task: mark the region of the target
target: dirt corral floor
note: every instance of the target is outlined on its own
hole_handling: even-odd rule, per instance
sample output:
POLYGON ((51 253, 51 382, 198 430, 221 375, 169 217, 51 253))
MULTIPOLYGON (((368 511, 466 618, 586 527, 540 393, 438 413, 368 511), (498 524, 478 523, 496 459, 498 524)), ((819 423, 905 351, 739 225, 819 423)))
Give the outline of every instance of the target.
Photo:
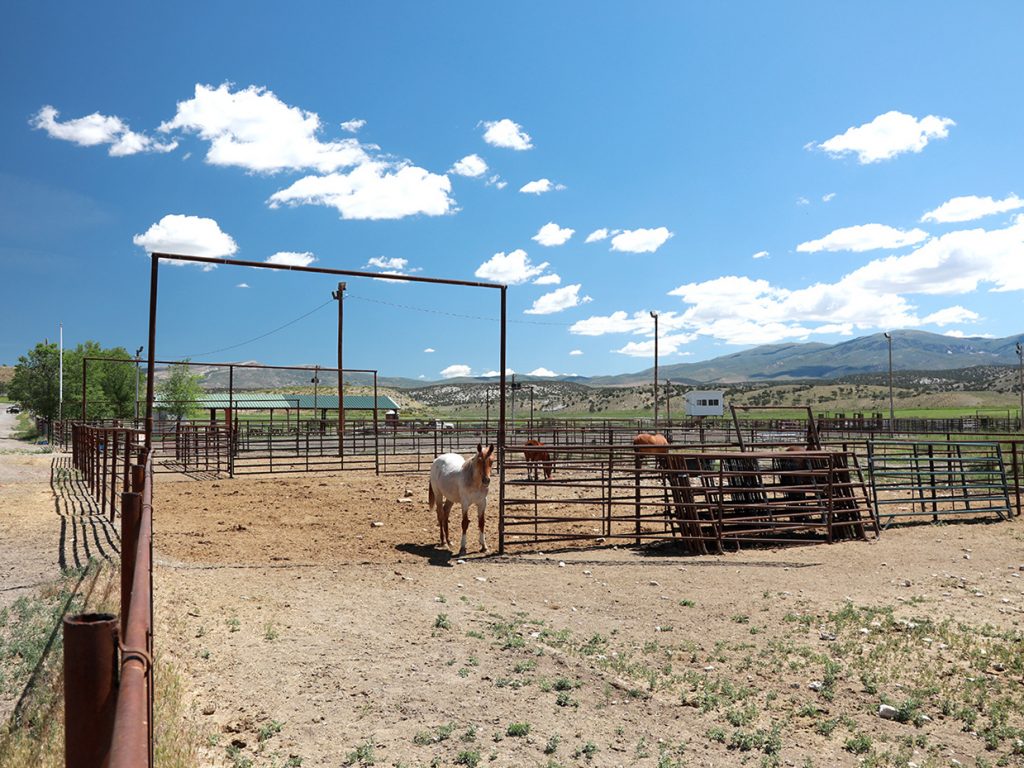
MULTIPOLYGON (((470 554, 461 564, 434 547, 436 522, 426 503, 426 477, 347 474, 199 481, 158 475, 155 501, 157 645, 183 672, 205 740, 204 765, 263 765, 727 766, 732 765, 1024 765, 1024 649, 1019 628, 1024 612, 1024 530, 1019 522, 908 527, 887 530, 878 541, 767 549, 701 558, 619 548, 480 557, 471 525, 470 554), (878 717, 882 702, 895 707, 895 720, 878 717)), ((492 548, 497 538, 493 513, 487 527, 492 548)))

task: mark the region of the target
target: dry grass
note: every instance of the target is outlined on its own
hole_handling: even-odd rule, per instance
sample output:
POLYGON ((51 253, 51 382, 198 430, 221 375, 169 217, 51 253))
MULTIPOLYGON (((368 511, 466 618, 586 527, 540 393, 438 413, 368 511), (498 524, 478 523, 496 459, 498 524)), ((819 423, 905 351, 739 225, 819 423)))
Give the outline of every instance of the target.
MULTIPOLYGON (((6 768, 56 768, 64 765, 63 657, 61 623, 65 615, 82 612, 116 613, 118 605, 119 570, 92 562, 84 569, 69 571, 62 578, 43 588, 35 596, 23 598, 0 613, 0 691, 17 697, 20 702, 7 722, 0 726, 0 764, 6 768)), ((186 717, 182 683, 174 667, 158 659, 156 666, 156 765, 162 768, 183 768, 197 764, 198 735, 186 717)))

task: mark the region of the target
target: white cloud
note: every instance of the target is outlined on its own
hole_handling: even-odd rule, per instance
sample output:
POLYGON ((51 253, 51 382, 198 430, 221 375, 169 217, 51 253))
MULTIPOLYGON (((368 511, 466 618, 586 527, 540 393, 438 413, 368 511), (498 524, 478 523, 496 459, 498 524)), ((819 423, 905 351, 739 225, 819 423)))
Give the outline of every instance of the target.
POLYGON ((266 259, 265 263, 271 264, 293 266, 308 266, 317 260, 313 253, 309 252, 277 252, 266 259))
POLYGON ((455 174, 467 177, 479 177, 486 173, 488 169, 486 162, 478 155, 471 154, 466 156, 454 163, 450 171, 455 174))
POLYGON ((533 285, 557 285, 561 283, 561 278, 558 274, 550 273, 549 274, 543 275, 533 281, 533 285))
POLYGON ((408 264, 408 260, 400 257, 371 257, 363 267, 374 267, 387 270, 404 271, 408 264))
POLYGON ((922 222, 932 221, 940 223, 961 222, 973 220, 994 214, 1007 212, 1024 208, 1024 201, 1012 193, 1004 199, 998 201, 989 196, 981 197, 972 195, 955 197, 942 204, 935 209, 924 214, 921 218, 922 222))
POLYGON ((495 174, 488 178, 485 184, 488 186, 493 186, 499 190, 503 189, 507 186, 508 182, 502 179, 499 175, 495 174))
POLYGON ((543 377, 556 377, 561 375, 547 368, 543 367, 539 367, 529 372, 526 374, 530 376, 543 377))
MULTIPOLYGON (((647 311, 638 311, 631 316, 623 311, 617 311, 608 316, 595 316, 575 322, 570 328, 570 332, 577 335, 598 336, 614 333, 624 333, 648 331, 653 335, 653 320, 647 311)), ((664 318, 664 314, 659 319, 660 323, 664 318)))
POLYGON ((769 252, 765 250, 755 252, 752 256, 753 259, 761 259, 769 257, 769 252))
MULTIPOLYGON (((660 312, 659 325, 666 335, 677 331, 745 345, 807 339, 816 335, 851 335, 855 329, 911 328, 923 325, 975 321, 977 314, 957 304, 922 317, 907 297, 914 294, 937 295, 968 294, 987 286, 989 291, 1024 291, 1024 213, 1006 228, 995 230, 961 230, 932 238, 909 253, 875 259, 831 283, 819 283, 793 290, 748 277, 732 275, 678 286, 668 294, 679 297, 685 306, 682 312, 660 312)), ((652 340, 653 324, 644 310, 630 314, 619 310, 607 316, 590 317, 569 327, 572 334, 596 336, 615 333, 631 333, 652 340)), ((624 354, 641 354, 648 348, 636 343, 617 350, 624 354)))
POLYGON ((563 244, 569 240, 573 235, 576 230, 569 228, 562 228, 557 223, 549 222, 541 227, 539 231, 531 238, 543 246, 558 246, 563 244))
POLYGON ((215 88, 208 85, 196 84, 193 98, 178 103, 175 117, 159 126, 162 132, 181 131, 194 134, 211 143, 205 159, 208 163, 221 166, 237 166, 256 172, 274 173, 279 171, 313 169, 325 173, 367 162, 369 158, 360 142, 352 137, 326 142, 320 141, 321 122, 318 114, 285 104, 272 91, 254 86, 232 92, 230 84, 225 83, 215 88))
MULTIPOLYGON (((372 257, 363 265, 363 269, 372 268, 379 270, 381 274, 390 275, 409 275, 423 270, 420 268, 409 268, 409 263, 407 259, 396 257, 372 257)), ((384 278, 373 278, 393 285, 400 285, 405 284, 401 281, 391 280, 384 278)))
POLYGON ((424 353, 434 353, 436 350, 432 348, 428 347, 423 350, 424 353))
POLYGON ((498 283, 509 285, 516 285, 524 283, 542 274, 549 266, 547 261, 535 266, 530 260, 527 253, 520 248, 507 254, 503 252, 496 253, 488 260, 479 266, 474 273, 476 277, 498 283))
POLYGON ((250 286, 246 283, 242 282, 244 283, 240 283, 235 287, 242 289, 248 289, 250 286))
POLYGON ((835 136, 815 146, 836 158, 852 153, 857 155, 859 163, 866 164, 887 160, 906 152, 920 153, 930 140, 948 137, 948 128, 956 124, 952 119, 930 115, 920 119, 897 111, 891 111, 878 116, 868 123, 850 128, 842 134, 835 136))
MULTIPOLYGON (((177 214, 168 214, 142 234, 136 234, 133 238, 133 243, 143 248, 149 253, 163 253, 218 258, 231 256, 239 249, 231 236, 221 230, 217 222, 209 218, 177 214)), ((180 265, 187 262, 168 259, 168 263, 180 265)))
POLYGON ((592 301, 590 296, 579 296, 580 284, 574 284, 565 286, 543 295, 536 299, 530 309, 524 310, 524 314, 553 314, 592 301))
POLYGON ((664 227, 648 229, 641 228, 634 230, 624 230, 612 237, 611 244, 611 249, 615 251, 635 253, 647 253, 656 251, 674 234, 664 227))
POLYGON ((820 239, 801 243, 796 248, 797 252, 814 253, 824 251, 846 251, 861 252, 879 249, 893 249, 915 244, 927 239, 928 233, 916 228, 908 231, 904 231, 885 225, 873 223, 837 229, 820 239))
POLYGON ((322 123, 316 113, 283 103, 272 91, 254 86, 234 91, 229 83, 215 87, 197 84, 193 98, 178 103, 174 118, 160 125, 160 131, 194 133, 210 144, 205 159, 211 165, 240 167, 258 173, 311 170, 319 174, 302 178, 270 196, 269 206, 310 204, 335 207, 345 219, 395 219, 417 214, 441 215, 452 211, 451 185, 447 175, 434 174, 407 161, 396 161, 384 155, 370 155, 379 148, 350 137, 325 141, 320 138, 322 123))
POLYGON ((397 219, 418 214, 433 216, 444 215, 452 210, 455 201, 450 197, 451 183, 447 176, 430 173, 424 169, 408 164, 391 164, 372 161, 363 163, 350 172, 304 177, 287 188, 274 193, 269 200, 269 206, 309 204, 323 205, 337 209, 343 219, 361 220, 397 219))
POLYGON ((1024 290, 1024 214, 1016 216, 1013 223, 1006 228, 993 230, 975 229, 953 231, 932 239, 910 253, 872 261, 842 279, 874 291, 906 292, 936 295, 966 293, 976 290, 983 283, 990 284, 993 292, 1024 290))
POLYGON ((470 366, 462 364, 453 364, 443 369, 440 373, 442 378, 447 379, 461 377, 467 377, 471 375, 471 370, 470 366))
MULTIPOLYGON (((497 377, 501 374, 496 370, 492 369, 480 375, 483 377, 497 377)), ((510 376, 516 372, 511 368, 506 368, 506 376, 510 376)))
POLYGON ((341 129, 351 133, 355 133, 362 129, 366 124, 366 119, 352 119, 339 124, 341 129))
POLYGON ((485 128, 484 137, 485 142, 493 146, 522 151, 532 149, 531 137, 524 131, 520 125, 507 118, 494 121, 486 121, 482 123, 485 128))
POLYGON ((520 188, 520 193, 534 194, 538 195, 552 191, 561 191, 567 188, 563 185, 554 183, 550 180, 546 178, 542 178, 527 183, 520 188))
POLYGON ((580 356, 584 354, 582 350, 578 349, 574 349, 569 352, 570 357, 571 356, 580 356))
POLYGON ((822 202, 827 203, 834 199, 836 196, 836 192, 831 192, 823 195, 822 198, 822 202))
POLYGON ((796 204, 799 206, 805 206, 810 204, 809 199, 803 196, 797 197, 796 204))
POLYGON ((980 319, 980 314, 961 306, 957 305, 942 309, 924 317, 921 321, 922 324, 931 324, 943 326, 968 322, 975 322, 980 319))
MULTIPOLYGON (((658 349, 659 357, 676 354, 680 347, 696 339, 696 334, 684 334, 672 334, 660 336, 658 343, 658 349)), ((635 357, 654 357, 654 339, 642 342, 628 342, 622 347, 613 351, 620 354, 635 357)))
POLYGON ((107 153, 112 156, 126 156, 148 152, 166 153, 175 149, 178 145, 176 141, 160 142, 144 134, 135 132, 119 117, 103 115, 97 112, 84 117, 58 122, 59 111, 51 105, 44 105, 29 122, 34 128, 43 130, 52 138, 69 141, 81 146, 111 145, 107 153))
POLYGON ((609 230, 606 228, 600 228, 590 233, 585 239, 585 243, 590 243, 600 241, 606 239, 609 235, 609 230))

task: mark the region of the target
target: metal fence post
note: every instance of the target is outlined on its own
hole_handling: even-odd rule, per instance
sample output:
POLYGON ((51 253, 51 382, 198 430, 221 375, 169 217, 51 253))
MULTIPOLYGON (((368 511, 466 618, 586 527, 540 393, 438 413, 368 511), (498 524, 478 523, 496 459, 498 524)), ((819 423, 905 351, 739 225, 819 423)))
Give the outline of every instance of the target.
POLYGON ((122 637, 126 636, 129 610, 136 563, 142 511, 142 496, 138 493, 123 493, 122 497, 121 540, 121 625, 122 637))
POLYGON ((81 614, 65 617, 63 624, 64 659, 65 749, 65 768, 93 768, 106 765, 110 747, 116 701, 117 639, 117 618, 110 614, 81 614))

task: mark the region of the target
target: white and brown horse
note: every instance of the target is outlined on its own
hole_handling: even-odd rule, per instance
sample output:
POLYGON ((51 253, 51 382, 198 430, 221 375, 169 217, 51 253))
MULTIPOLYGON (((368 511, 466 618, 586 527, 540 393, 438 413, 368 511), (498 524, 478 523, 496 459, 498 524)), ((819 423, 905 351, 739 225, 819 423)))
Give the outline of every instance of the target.
POLYGON ((494 446, 490 445, 486 451, 478 444, 476 454, 468 460, 455 453, 443 454, 434 459, 431 467, 428 498, 430 506, 436 510, 440 534, 440 546, 450 548, 449 517, 453 504, 460 503, 462 510, 462 534, 459 555, 465 555, 470 506, 476 506, 477 510, 481 551, 487 552, 484 528, 486 504, 494 457, 494 446))
POLYGON ((545 480, 550 480, 555 470, 555 466, 549 452, 545 449, 542 441, 535 439, 530 439, 525 442, 524 457, 527 463, 527 474, 529 479, 539 479, 540 469, 542 466, 545 480))

